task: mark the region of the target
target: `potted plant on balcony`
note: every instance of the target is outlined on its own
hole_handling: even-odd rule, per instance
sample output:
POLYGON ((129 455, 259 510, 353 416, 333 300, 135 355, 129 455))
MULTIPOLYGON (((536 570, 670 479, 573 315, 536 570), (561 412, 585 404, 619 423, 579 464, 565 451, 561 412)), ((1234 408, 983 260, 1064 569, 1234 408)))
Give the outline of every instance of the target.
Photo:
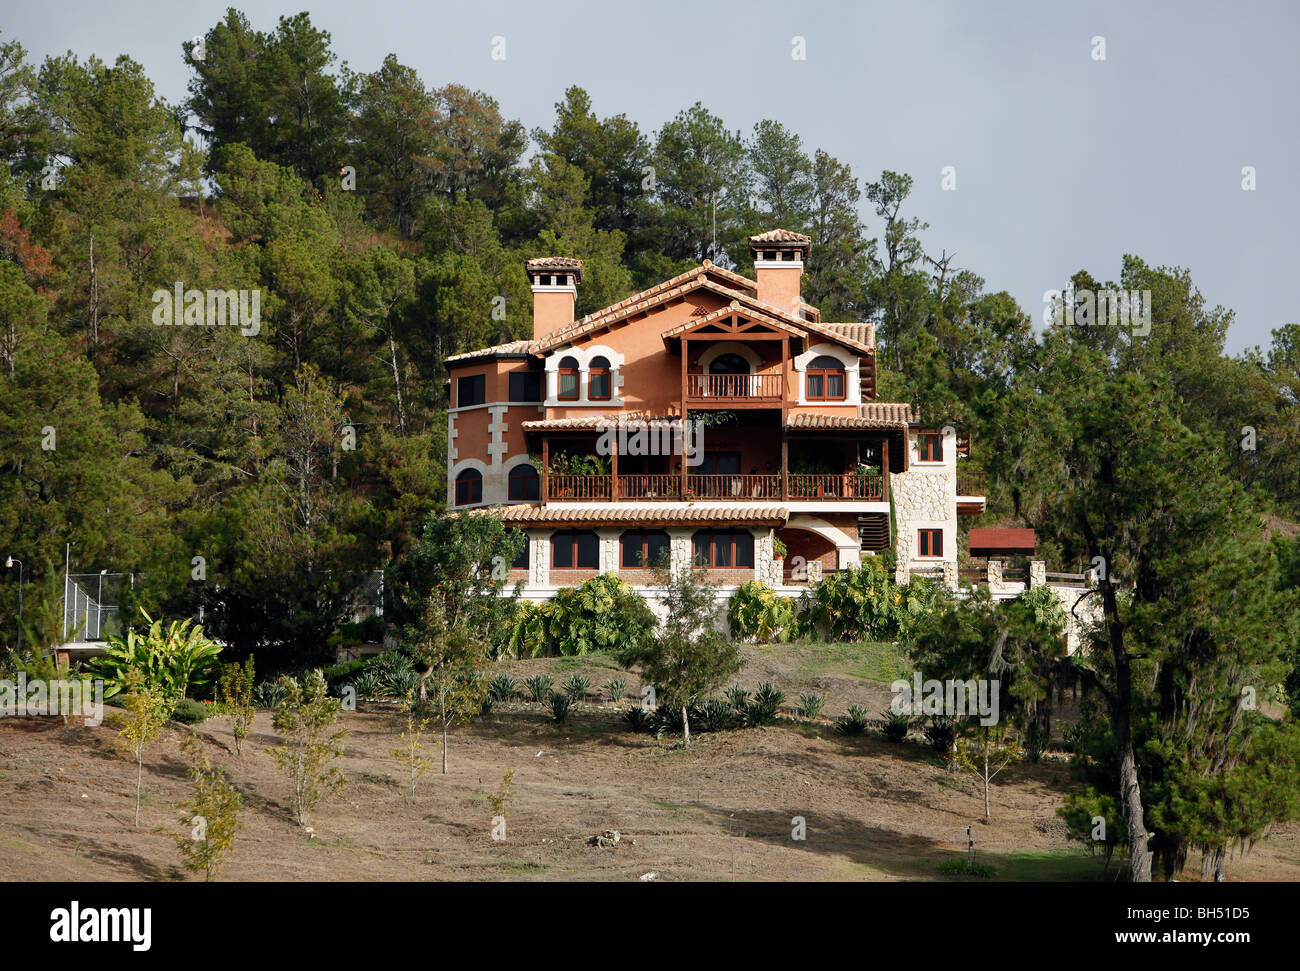
POLYGON ((783 561, 787 553, 787 545, 780 539, 774 536, 773 543, 773 557, 774 561, 783 561))

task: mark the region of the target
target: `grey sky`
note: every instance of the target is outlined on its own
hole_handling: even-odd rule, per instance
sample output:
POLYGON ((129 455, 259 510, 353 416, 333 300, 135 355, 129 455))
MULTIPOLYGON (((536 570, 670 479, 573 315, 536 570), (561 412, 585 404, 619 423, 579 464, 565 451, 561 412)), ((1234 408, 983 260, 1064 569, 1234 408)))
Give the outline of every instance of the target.
MULTIPOLYGON (((1182 3, 911 3, 675 2, 416 3, 301 0, 289 5, 237 3, 258 29, 272 29, 279 15, 306 8, 353 70, 373 70, 390 50, 432 85, 458 81, 496 96, 506 116, 550 127, 554 104, 575 82, 590 91, 598 115, 625 113, 649 133, 696 100, 745 133, 761 118, 775 118, 849 165, 864 183, 886 168, 910 173, 916 181, 910 212, 931 224, 924 237, 928 250, 946 249, 996 289, 1008 289, 1037 321, 1044 293, 1081 267, 1103 280, 1116 278, 1126 251, 1157 265, 1186 266, 1208 303, 1236 311, 1228 349, 1269 343, 1269 330, 1300 318, 1286 282, 1295 275, 1300 201, 1298 112, 1300 5, 1294 2, 1182 3), (957 191, 941 191, 941 168, 957 167, 957 191), (1257 169, 1258 190, 1242 191, 1242 166, 1257 169), (793 36, 806 38, 807 60, 791 59, 793 36), (1091 39, 1105 37, 1106 61, 1093 61, 1091 39), (490 58, 495 35, 506 38, 506 60, 490 58)), ((9 5, 3 33, 22 42, 34 60, 67 50, 110 60, 124 52, 141 62, 168 101, 182 100, 188 75, 179 46, 220 19, 229 2, 63 0, 9 5)), ((864 205, 873 235, 880 224, 864 205)))

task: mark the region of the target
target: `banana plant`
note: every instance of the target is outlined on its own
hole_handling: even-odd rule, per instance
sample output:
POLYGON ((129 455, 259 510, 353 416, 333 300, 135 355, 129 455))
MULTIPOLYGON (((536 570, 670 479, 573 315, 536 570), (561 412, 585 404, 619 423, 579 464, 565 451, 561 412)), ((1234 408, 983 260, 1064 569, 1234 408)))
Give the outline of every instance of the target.
POLYGON ((165 628, 161 620, 155 621, 146 612, 140 611, 149 625, 144 631, 132 627, 124 635, 113 635, 108 641, 105 655, 91 661, 87 666, 93 676, 104 679, 104 697, 111 697, 124 691, 134 674, 145 687, 161 691, 173 704, 185 697, 190 687, 208 683, 222 645, 205 636, 203 627, 192 620, 174 621, 165 628))

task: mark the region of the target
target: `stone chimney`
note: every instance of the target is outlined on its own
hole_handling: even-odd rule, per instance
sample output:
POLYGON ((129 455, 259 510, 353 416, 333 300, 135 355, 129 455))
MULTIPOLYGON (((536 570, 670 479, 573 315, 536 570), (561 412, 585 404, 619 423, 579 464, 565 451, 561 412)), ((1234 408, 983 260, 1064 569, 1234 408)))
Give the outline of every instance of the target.
POLYGON ((799 316, 801 277, 804 263, 810 248, 810 237, 787 230, 778 228, 749 238, 749 248, 753 257, 758 299, 784 312, 799 316))
POLYGON ((527 261, 526 268, 534 298, 534 316, 533 339, 539 339, 574 322, 576 288, 582 277, 582 260, 560 257, 544 257, 527 261))

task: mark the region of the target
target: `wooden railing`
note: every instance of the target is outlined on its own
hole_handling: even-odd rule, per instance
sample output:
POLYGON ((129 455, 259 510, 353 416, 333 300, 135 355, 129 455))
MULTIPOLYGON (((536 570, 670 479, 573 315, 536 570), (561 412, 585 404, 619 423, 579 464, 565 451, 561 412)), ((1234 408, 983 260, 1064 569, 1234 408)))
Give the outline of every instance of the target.
POLYGON ((884 481, 881 475, 845 473, 841 474, 790 474, 789 479, 789 499, 847 498, 884 501, 884 481))
POLYGON ((982 471, 957 471, 957 496, 986 496, 986 473, 982 471))
POLYGON ((755 374, 687 374, 687 398, 694 401, 723 399, 741 402, 758 400, 767 401, 780 401, 783 395, 783 376, 779 373, 759 373, 755 374))
POLYGON ((642 499, 646 500, 667 499, 680 499, 682 492, 682 483, 680 474, 641 474, 637 475, 618 475, 617 496, 621 499, 642 499))
POLYGON ((688 474, 684 494, 680 473, 661 474, 573 475, 553 473, 545 477, 544 500, 675 500, 690 499, 713 500, 796 500, 847 499, 871 501, 885 501, 884 476, 853 473, 833 474, 790 474, 788 493, 782 490, 782 476, 777 474, 719 475, 688 474))
POLYGON ((548 498, 584 500, 597 499, 611 499, 612 475, 585 475, 551 474, 546 477, 548 498))
POLYGON ((688 474, 687 485, 688 492, 695 498, 710 499, 770 499, 781 498, 781 475, 692 475, 688 474))

